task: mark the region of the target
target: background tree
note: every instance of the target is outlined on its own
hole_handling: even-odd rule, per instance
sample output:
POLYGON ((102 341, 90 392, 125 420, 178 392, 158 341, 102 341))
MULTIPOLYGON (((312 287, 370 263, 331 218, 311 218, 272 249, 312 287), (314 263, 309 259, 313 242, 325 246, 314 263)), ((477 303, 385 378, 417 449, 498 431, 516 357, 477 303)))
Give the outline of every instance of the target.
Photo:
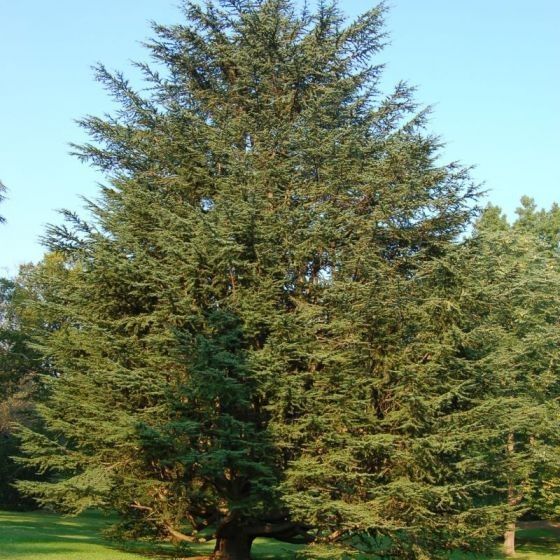
POLYGON ((551 253, 557 257, 559 256, 560 246, 560 206, 555 202, 549 210, 541 209, 539 210, 534 200, 529 197, 522 197, 520 206, 516 211, 517 217, 513 224, 513 229, 535 236, 541 240, 551 253))
POLYGON ((27 282, 31 267, 25 265, 15 280, 0 279, 0 474, 0 507, 9 509, 30 507, 34 503, 17 492, 14 486, 16 479, 22 477, 33 477, 33 472, 27 471, 15 463, 12 457, 19 453, 18 441, 14 431, 15 422, 28 425, 33 425, 33 401, 39 394, 40 385, 38 375, 44 368, 40 354, 32 343, 33 332, 38 326, 38 322, 27 307, 28 300, 34 296, 32 288, 27 282))
POLYGON ((487 477, 495 489, 494 499, 508 504, 510 524, 505 536, 505 550, 508 555, 515 554, 515 519, 526 511, 546 517, 557 513, 559 495, 557 489, 557 466, 559 462, 559 380, 558 360, 559 356, 560 280, 557 255, 551 249, 558 234, 551 226, 552 221, 546 212, 538 212, 528 199, 524 199, 516 221, 511 227, 499 208, 490 206, 477 222, 473 236, 460 249, 461 298, 459 304, 463 318, 461 322, 463 352, 479 373, 484 398, 491 407, 491 415, 486 423, 491 429, 484 445, 495 453, 487 477))
POLYGON ((387 557, 434 558, 455 546, 477 546, 488 538, 500 512, 480 502, 481 466, 471 467, 460 450, 470 428, 453 407, 469 372, 449 365, 454 359, 444 304, 432 305, 430 282, 443 288, 433 266, 469 222, 476 190, 462 166, 437 164, 439 141, 424 130, 426 112, 418 112, 409 87, 401 83, 385 98, 378 91, 381 68, 370 59, 383 46, 382 6, 347 24, 336 6, 321 3, 315 12, 298 12, 289 0, 225 1, 201 6, 185 3, 186 24, 155 28, 157 38, 149 45, 154 65, 139 64, 151 87, 143 97, 120 76, 99 68, 97 75, 121 105, 116 117, 84 119, 94 143, 76 148, 81 157, 104 171, 109 179, 98 201, 89 203, 90 224, 67 212, 68 225, 51 229, 48 243, 63 259, 54 276, 39 266, 36 278, 46 289, 38 308, 57 325, 41 339, 45 358, 55 370, 48 401, 38 408, 48 433, 22 428, 27 465, 50 473, 50 483, 22 482, 20 487, 41 502, 76 512, 88 507, 117 508, 129 529, 188 539, 187 533, 213 526, 217 539, 214 558, 246 560, 255 536, 341 541, 357 535, 385 543, 387 557))

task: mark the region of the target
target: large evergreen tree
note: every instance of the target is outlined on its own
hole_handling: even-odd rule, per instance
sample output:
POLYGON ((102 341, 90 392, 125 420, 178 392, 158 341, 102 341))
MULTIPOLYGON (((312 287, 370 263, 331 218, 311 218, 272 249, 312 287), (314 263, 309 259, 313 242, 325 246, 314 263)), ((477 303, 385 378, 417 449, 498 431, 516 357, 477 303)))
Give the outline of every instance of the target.
POLYGON ((139 64, 150 86, 142 96, 123 77, 99 67, 98 76, 121 106, 115 117, 83 119, 94 142, 77 148, 78 155, 106 173, 109 183, 89 206, 93 218, 87 223, 68 213, 69 224, 50 230, 49 242, 60 265, 55 275, 43 267, 36 272, 47 293, 38 304, 54 326, 41 341, 46 361, 54 367, 49 400, 39 408, 48 433, 22 429, 28 464, 51 474, 50 483, 21 483, 21 487, 41 502, 76 511, 92 506, 118 509, 131 530, 147 529, 179 538, 210 525, 216 529, 216 559, 247 560, 253 538, 264 535, 285 539, 343 541, 353 534, 384 545, 387 557, 434 558, 455 546, 476 545, 490 534, 499 513, 480 499, 486 455, 466 460, 462 447, 472 448, 479 403, 461 397, 463 387, 473 383, 457 354, 444 275, 434 263, 469 222, 475 190, 462 166, 437 164, 439 141, 424 131, 425 113, 416 109, 411 89, 401 82, 387 97, 378 92, 381 67, 371 61, 383 44, 382 7, 375 8, 348 25, 335 5, 320 3, 317 10, 298 12, 289 0, 224 0, 201 7, 187 1, 184 25, 154 26, 158 37, 149 44, 153 65, 139 64), (439 286, 441 297, 433 298, 433 286, 439 286))

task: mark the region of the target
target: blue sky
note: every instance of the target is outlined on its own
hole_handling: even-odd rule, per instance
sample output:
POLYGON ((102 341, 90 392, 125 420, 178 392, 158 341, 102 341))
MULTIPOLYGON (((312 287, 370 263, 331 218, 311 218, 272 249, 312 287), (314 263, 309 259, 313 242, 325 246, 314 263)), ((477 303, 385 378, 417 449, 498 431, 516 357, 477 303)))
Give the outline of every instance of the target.
MULTIPOLYGON (((535 0, 530 4, 520 0, 391 0, 387 24, 391 42, 377 59, 387 64, 384 81, 387 87, 403 78, 418 87, 417 101, 435 106, 430 128, 446 141, 445 158, 475 165, 474 177, 489 188, 488 199, 512 214, 522 194, 531 194, 542 207, 560 199, 560 114, 558 107, 560 84, 560 2, 556 0, 535 0)), ((69 155, 68 143, 86 140, 74 120, 86 114, 100 115, 112 108, 107 96, 92 77, 91 65, 100 60, 111 69, 130 71, 130 60, 146 59, 140 41, 150 37, 149 20, 165 23, 177 22, 180 16, 175 0, 97 0, 93 2, 26 0, 0 0, 0 178, 9 189, 8 198, 0 208, 8 223, 0 227, 0 275, 15 273, 20 263, 39 260, 43 251, 38 241, 47 223, 59 221, 56 208, 80 208, 80 195, 94 197, 101 176, 69 155)), ((341 0, 341 5, 349 15, 355 15, 376 4, 369 0, 341 0)))

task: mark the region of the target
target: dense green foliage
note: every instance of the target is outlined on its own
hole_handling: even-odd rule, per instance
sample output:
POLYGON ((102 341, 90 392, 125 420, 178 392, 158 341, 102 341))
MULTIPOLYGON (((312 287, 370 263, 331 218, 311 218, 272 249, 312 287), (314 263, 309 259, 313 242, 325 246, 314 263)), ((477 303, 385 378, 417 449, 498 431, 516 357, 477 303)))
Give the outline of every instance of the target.
POLYGON ((557 507, 558 421, 558 208, 539 213, 526 199, 512 227, 494 207, 483 213, 469 239, 458 241, 474 217, 477 191, 464 167, 439 163, 438 140, 425 131, 425 112, 417 110, 410 88, 401 83, 386 97, 378 91, 381 68, 371 60, 383 44, 383 6, 371 10, 352 23, 345 22, 336 6, 320 3, 316 11, 298 11, 289 0, 224 0, 202 6, 186 2, 184 25, 155 26, 156 38, 148 45, 153 65, 139 64, 150 87, 141 95, 121 76, 99 68, 98 75, 120 106, 115 117, 83 119, 93 143, 75 148, 80 157, 105 172, 107 180, 86 221, 68 212, 66 226, 51 228, 46 239, 52 252, 29 275, 25 310, 33 319, 34 351, 40 352, 47 397, 36 404, 38 424, 20 426, 25 465, 49 480, 20 482, 19 488, 43 505, 76 513, 95 506, 120 512, 120 533, 197 540, 216 534, 215 559, 248 560, 253 539, 263 536, 302 543, 315 540, 378 553, 388 559, 448 557, 452 549, 482 550, 524 511, 552 514, 557 507))
POLYGON ((538 210, 535 201, 529 197, 523 197, 521 201, 521 206, 516 210, 517 218, 513 225, 514 229, 521 233, 528 233, 538 238, 545 246, 549 255, 558 257, 560 252, 560 206, 556 203, 548 210, 538 210))
POLYGON ((487 416, 480 418, 481 431, 477 445, 490 452, 489 470, 483 475, 491 484, 485 489, 487 499, 508 505, 508 516, 512 521, 523 513, 546 517, 557 515, 560 497, 557 486, 560 444, 560 383, 560 341, 558 327, 560 320, 560 271, 557 246, 550 242, 558 233, 549 227, 557 210, 554 206, 550 212, 543 211, 530 220, 532 200, 524 199, 517 220, 511 226, 498 208, 489 206, 477 222, 473 235, 445 258, 447 284, 455 283, 457 320, 455 338, 470 374, 470 398, 480 399, 487 416))
POLYGON ((26 273, 25 267, 17 280, 0 279, 0 508, 19 508, 29 507, 34 503, 20 495, 13 485, 20 477, 33 477, 33 473, 21 468, 13 461, 12 456, 18 454, 18 442, 14 432, 14 423, 32 424, 32 401, 38 397, 37 373, 42 370, 41 356, 38 350, 34 349, 31 342, 33 318, 26 310, 24 302, 30 297, 24 285, 26 273))

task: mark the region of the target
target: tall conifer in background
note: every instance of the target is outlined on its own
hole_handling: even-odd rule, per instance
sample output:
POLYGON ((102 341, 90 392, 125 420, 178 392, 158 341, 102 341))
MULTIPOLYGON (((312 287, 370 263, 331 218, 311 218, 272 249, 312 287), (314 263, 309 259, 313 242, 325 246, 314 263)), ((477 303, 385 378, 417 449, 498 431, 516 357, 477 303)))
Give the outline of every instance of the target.
POLYGON ((480 402, 480 422, 484 429, 480 432, 475 452, 487 454, 486 471, 480 475, 488 480, 486 500, 490 503, 505 504, 509 526, 505 534, 505 551, 509 556, 515 554, 515 522, 524 512, 546 518, 556 515, 560 501, 558 486, 558 466, 560 462, 560 392, 560 337, 557 329, 560 319, 560 271, 557 252, 551 251, 551 241, 557 234, 550 227, 547 212, 535 212, 528 199, 524 199, 519 219, 511 226, 498 207, 488 206, 477 223, 472 236, 449 257, 447 264, 458 285, 456 305, 460 315, 456 338, 465 367, 472 371, 471 382, 476 382, 469 397, 480 402))
POLYGON ((216 530, 215 559, 248 560, 253 538, 264 535, 285 539, 345 541, 355 534, 368 543, 383 543, 387 557, 434 558, 455 546, 477 546, 489 536, 501 512, 480 501, 484 454, 469 462, 461 449, 472 445, 477 403, 460 397, 469 373, 457 356, 444 275, 435 274, 435 263, 469 221, 476 192, 463 167, 437 164, 439 141, 424 131, 425 113, 417 111, 410 88, 401 82, 387 97, 378 91, 381 68, 371 60, 383 45, 382 6, 347 24, 336 6, 320 2, 317 10, 299 12, 289 0, 223 0, 205 5, 185 3, 186 24, 155 27, 156 39, 149 44, 153 65, 140 64, 150 88, 139 93, 121 76, 100 67, 97 75, 121 106, 115 117, 83 119, 93 143, 76 148, 81 158, 107 173, 108 184, 88 207, 94 217, 87 223, 67 212, 68 225, 51 229, 49 242, 59 263, 56 275, 39 266, 36 276, 49 292, 38 304, 56 327, 40 340, 47 361, 55 370, 48 401, 38 408, 48 433, 22 429, 27 464, 50 474, 51 483, 22 482, 20 487, 42 502, 75 511, 94 506, 118 509, 131 531, 147 530, 181 539, 209 525, 216 530), (435 304, 430 289, 436 284, 443 294, 435 304))
POLYGON ((527 233, 538 238, 550 252, 553 255, 560 259, 560 206, 555 202, 549 210, 542 209, 538 210, 535 201, 531 198, 526 196, 521 198, 521 204, 516 211, 517 217, 513 224, 513 228, 517 231, 527 233))

